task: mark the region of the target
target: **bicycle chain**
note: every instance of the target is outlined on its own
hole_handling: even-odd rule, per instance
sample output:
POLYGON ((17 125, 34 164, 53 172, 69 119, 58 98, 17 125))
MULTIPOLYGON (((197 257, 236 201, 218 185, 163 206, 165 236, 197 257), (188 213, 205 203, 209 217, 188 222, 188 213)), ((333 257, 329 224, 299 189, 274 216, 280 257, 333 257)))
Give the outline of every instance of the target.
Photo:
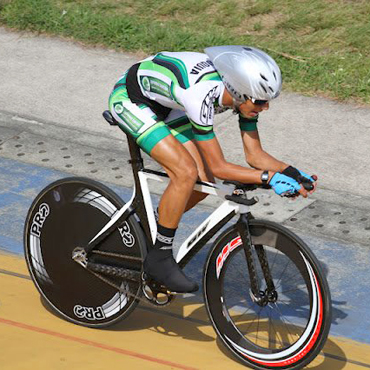
MULTIPOLYGON (((85 269, 102 281, 111 286, 120 292, 124 293, 136 300, 140 302, 148 303, 148 302, 158 307, 162 307, 170 303, 176 294, 171 292, 165 291, 164 290, 154 291, 150 286, 150 282, 146 282, 142 277, 142 281, 138 290, 139 293, 133 293, 127 289, 123 289, 116 283, 89 268, 85 269), (157 293, 161 293, 167 296, 168 300, 164 304, 160 304, 158 301, 154 300, 154 295, 157 299, 157 293), (144 292, 145 286, 149 286, 149 287, 153 293, 153 299, 148 298, 144 292), (145 298, 140 297, 143 294, 145 298)), ((134 281, 138 283, 136 279, 134 281)))
POLYGON ((104 256, 117 258, 120 259, 129 260, 138 262, 143 263, 143 259, 139 257, 124 255, 117 253, 103 251, 97 250, 92 250, 90 253, 104 256))
POLYGON ((137 282, 139 272, 124 268, 107 265, 89 262, 87 262, 87 268, 95 272, 100 273, 106 274, 111 276, 126 279, 137 282))

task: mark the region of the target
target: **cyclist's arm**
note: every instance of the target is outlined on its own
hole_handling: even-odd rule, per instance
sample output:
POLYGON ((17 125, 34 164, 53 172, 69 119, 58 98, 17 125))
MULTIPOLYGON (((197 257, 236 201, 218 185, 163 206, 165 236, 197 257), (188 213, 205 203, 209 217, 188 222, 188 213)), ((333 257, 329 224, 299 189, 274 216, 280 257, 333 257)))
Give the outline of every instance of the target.
MULTIPOLYGON (((226 161, 219 143, 216 137, 213 137, 212 139, 195 142, 213 175, 217 178, 223 180, 232 180, 247 183, 262 184, 261 175, 263 171, 248 168, 228 162, 226 161)), ((269 172, 270 178, 273 176, 274 172, 269 172)))
MULTIPOLYGON (((254 169, 246 168, 226 161, 225 159, 218 141, 216 137, 209 140, 197 141, 197 145, 202 155, 214 177, 224 180, 232 180, 245 183, 262 184, 261 175, 263 171, 254 169)), ((307 191, 302 187, 297 191, 306 198, 307 196, 307 191)), ((269 181, 275 175, 275 171, 269 171, 269 181)))
POLYGON ((244 151, 246 160, 249 165, 255 169, 266 170, 277 172, 281 172, 289 166, 289 165, 275 158, 263 150, 258 132, 258 129, 253 131, 241 131, 242 138, 244 151))

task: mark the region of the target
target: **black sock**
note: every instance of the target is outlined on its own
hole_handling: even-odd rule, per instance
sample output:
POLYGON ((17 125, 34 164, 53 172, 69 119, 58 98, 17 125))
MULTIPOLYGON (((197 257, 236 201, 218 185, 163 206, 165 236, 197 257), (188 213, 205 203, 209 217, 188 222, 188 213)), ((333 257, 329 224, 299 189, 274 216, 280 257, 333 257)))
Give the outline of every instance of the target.
POLYGON ((166 228, 159 224, 157 224, 157 234, 156 241, 154 247, 155 251, 167 252, 164 254, 172 255, 172 250, 173 240, 177 229, 166 228))

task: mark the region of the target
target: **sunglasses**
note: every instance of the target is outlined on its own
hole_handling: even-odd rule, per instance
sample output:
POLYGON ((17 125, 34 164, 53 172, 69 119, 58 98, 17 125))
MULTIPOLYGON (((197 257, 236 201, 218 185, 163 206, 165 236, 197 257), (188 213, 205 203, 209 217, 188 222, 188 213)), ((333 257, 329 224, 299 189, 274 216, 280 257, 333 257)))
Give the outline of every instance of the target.
POLYGON ((248 98, 253 104, 258 105, 263 105, 269 102, 268 100, 261 100, 255 99, 251 97, 248 97, 248 98))

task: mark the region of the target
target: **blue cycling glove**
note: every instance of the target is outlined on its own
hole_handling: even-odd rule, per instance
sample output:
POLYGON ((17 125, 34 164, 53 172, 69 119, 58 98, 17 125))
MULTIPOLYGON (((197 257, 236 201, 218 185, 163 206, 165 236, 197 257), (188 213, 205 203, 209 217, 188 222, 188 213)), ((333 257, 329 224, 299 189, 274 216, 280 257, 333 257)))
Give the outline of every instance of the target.
POLYGON ((292 178, 281 173, 278 172, 274 174, 269 183, 269 185, 274 189, 275 193, 281 196, 286 196, 293 195, 299 191, 301 187, 299 183, 292 178))
POLYGON ((315 180, 313 178, 302 171, 299 170, 291 166, 288 166, 283 172, 282 170, 282 174, 283 174, 294 179, 295 180, 299 183, 306 182, 308 181, 313 183, 315 180))
POLYGON ((306 180, 307 182, 307 180, 313 183, 314 182, 316 181, 310 176, 303 172, 304 171, 299 170, 301 177, 303 177, 304 180, 302 181, 306 180))

